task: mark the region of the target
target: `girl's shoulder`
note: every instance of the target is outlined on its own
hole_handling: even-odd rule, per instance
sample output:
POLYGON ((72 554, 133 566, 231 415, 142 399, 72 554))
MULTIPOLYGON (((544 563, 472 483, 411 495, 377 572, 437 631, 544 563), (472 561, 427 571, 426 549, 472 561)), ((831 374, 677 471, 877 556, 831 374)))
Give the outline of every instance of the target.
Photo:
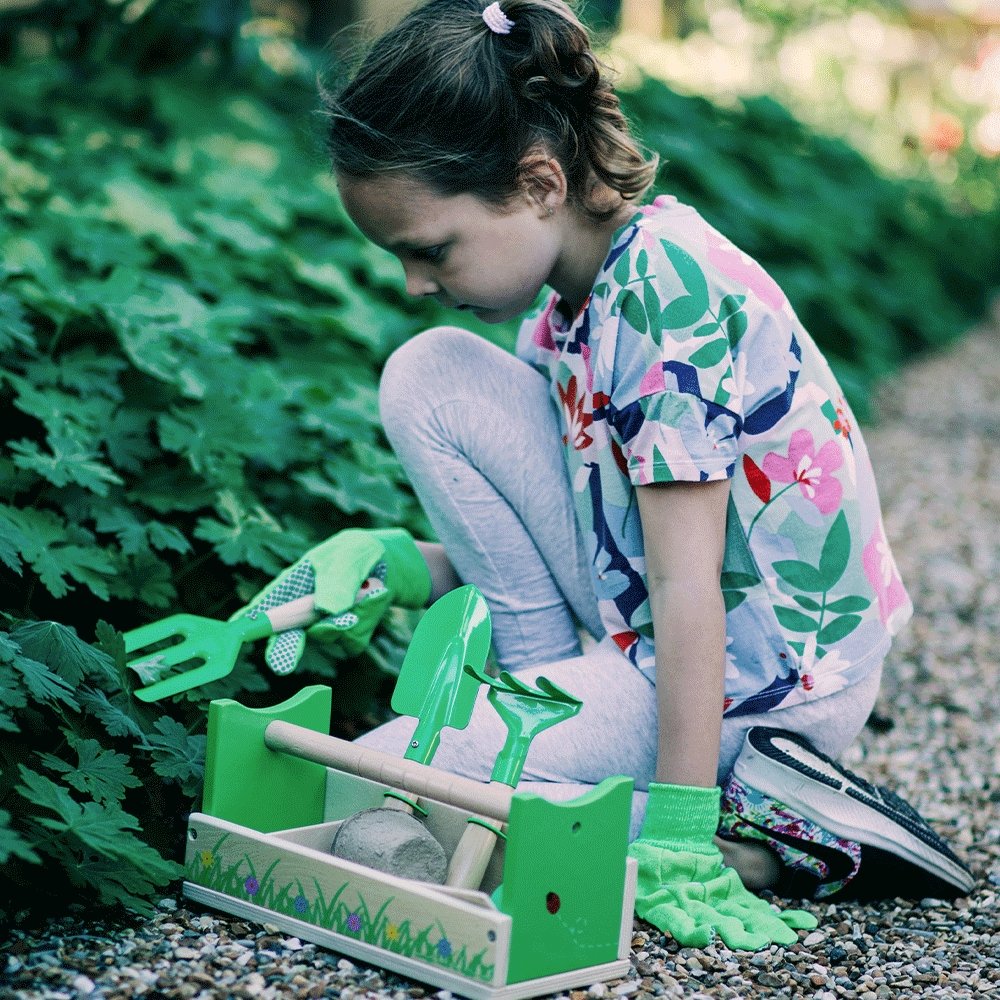
POLYGON ((649 204, 639 209, 627 223, 616 232, 604 271, 608 278, 622 285, 639 278, 656 278, 661 286, 677 285, 676 291, 692 293, 696 288, 708 287, 724 295, 748 296, 766 311, 783 312, 788 302, 779 285, 757 261, 706 220, 696 208, 668 195, 659 195, 649 204))

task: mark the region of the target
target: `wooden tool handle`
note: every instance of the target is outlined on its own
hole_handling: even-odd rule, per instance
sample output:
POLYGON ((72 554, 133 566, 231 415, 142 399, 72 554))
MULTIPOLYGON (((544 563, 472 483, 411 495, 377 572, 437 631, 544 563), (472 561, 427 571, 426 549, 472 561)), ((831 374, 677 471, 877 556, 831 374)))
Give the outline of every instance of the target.
POLYGON ((270 622, 275 633, 312 624, 318 616, 315 608, 314 595, 310 594, 284 604, 268 609, 264 613, 270 622))
POLYGON ((450 861, 445 885, 471 889, 479 889, 493 853, 497 838, 494 832, 477 823, 469 822, 458 843, 450 861))
POLYGON ((455 806, 494 821, 507 822, 513 789, 501 783, 485 784, 435 769, 426 765, 400 758, 276 719, 267 726, 264 736, 265 745, 269 748, 376 781, 404 791, 455 806))

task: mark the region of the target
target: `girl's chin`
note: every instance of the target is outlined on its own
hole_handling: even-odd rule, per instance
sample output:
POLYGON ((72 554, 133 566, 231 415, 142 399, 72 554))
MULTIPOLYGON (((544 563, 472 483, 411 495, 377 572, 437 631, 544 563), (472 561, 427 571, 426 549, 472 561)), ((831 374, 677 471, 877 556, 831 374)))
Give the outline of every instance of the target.
POLYGON ((479 320, 488 324, 501 324, 524 313, 525 309, 519 306, 502 306, 492 307, 473 305, 466 305, 455 308, 459 311, 472 314, 479 320))

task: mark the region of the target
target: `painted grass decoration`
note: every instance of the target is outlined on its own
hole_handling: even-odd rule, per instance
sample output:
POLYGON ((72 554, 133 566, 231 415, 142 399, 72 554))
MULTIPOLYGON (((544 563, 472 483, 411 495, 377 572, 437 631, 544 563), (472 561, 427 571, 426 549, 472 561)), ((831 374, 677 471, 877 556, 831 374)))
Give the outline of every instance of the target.
POLYGON ((487 983, 493 980, 494 966, 483 961, 484 949, 470 957, 466 946, 454 947, 446 929, 436 917, 415 933, 408 918, 394 918, 392 911, 393 897, 384 900, 373 915, 367 900, 355 890, 356 904, 349 905, 344 891, 354 887, 345 880, 328 900, 319 879, 313 878, 313 898, 309 898, 301 881, 295 877, 283 882, 279 869, 281 858, 274 859, 261 874, 249 855, 242 851, 233 862, 224 855, 223 847, 231 835, 221 834, 211 848, 193 853, 186 867, 187 879, 198 885, 316 925, 401 955, 422 960, 487 983))

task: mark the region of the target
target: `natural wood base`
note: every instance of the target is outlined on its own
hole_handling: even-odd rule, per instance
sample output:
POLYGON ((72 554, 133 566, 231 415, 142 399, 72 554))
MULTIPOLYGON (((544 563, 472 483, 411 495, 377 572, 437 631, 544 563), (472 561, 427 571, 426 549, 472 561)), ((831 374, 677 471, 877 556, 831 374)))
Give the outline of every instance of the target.
POLYGON ((483 985, 407 957, 389 952, 366 943, 213 890, 207 889, 190 882, 183 882, 183 893, 187 898, 215 909, 258 922, 272 924, 285 932, 378 967, 389 969, 401 975, 448 990, 456 996, 479 1000, 524 1000, 626 976, 631 962, 625 959, 501 987, 483 985))

